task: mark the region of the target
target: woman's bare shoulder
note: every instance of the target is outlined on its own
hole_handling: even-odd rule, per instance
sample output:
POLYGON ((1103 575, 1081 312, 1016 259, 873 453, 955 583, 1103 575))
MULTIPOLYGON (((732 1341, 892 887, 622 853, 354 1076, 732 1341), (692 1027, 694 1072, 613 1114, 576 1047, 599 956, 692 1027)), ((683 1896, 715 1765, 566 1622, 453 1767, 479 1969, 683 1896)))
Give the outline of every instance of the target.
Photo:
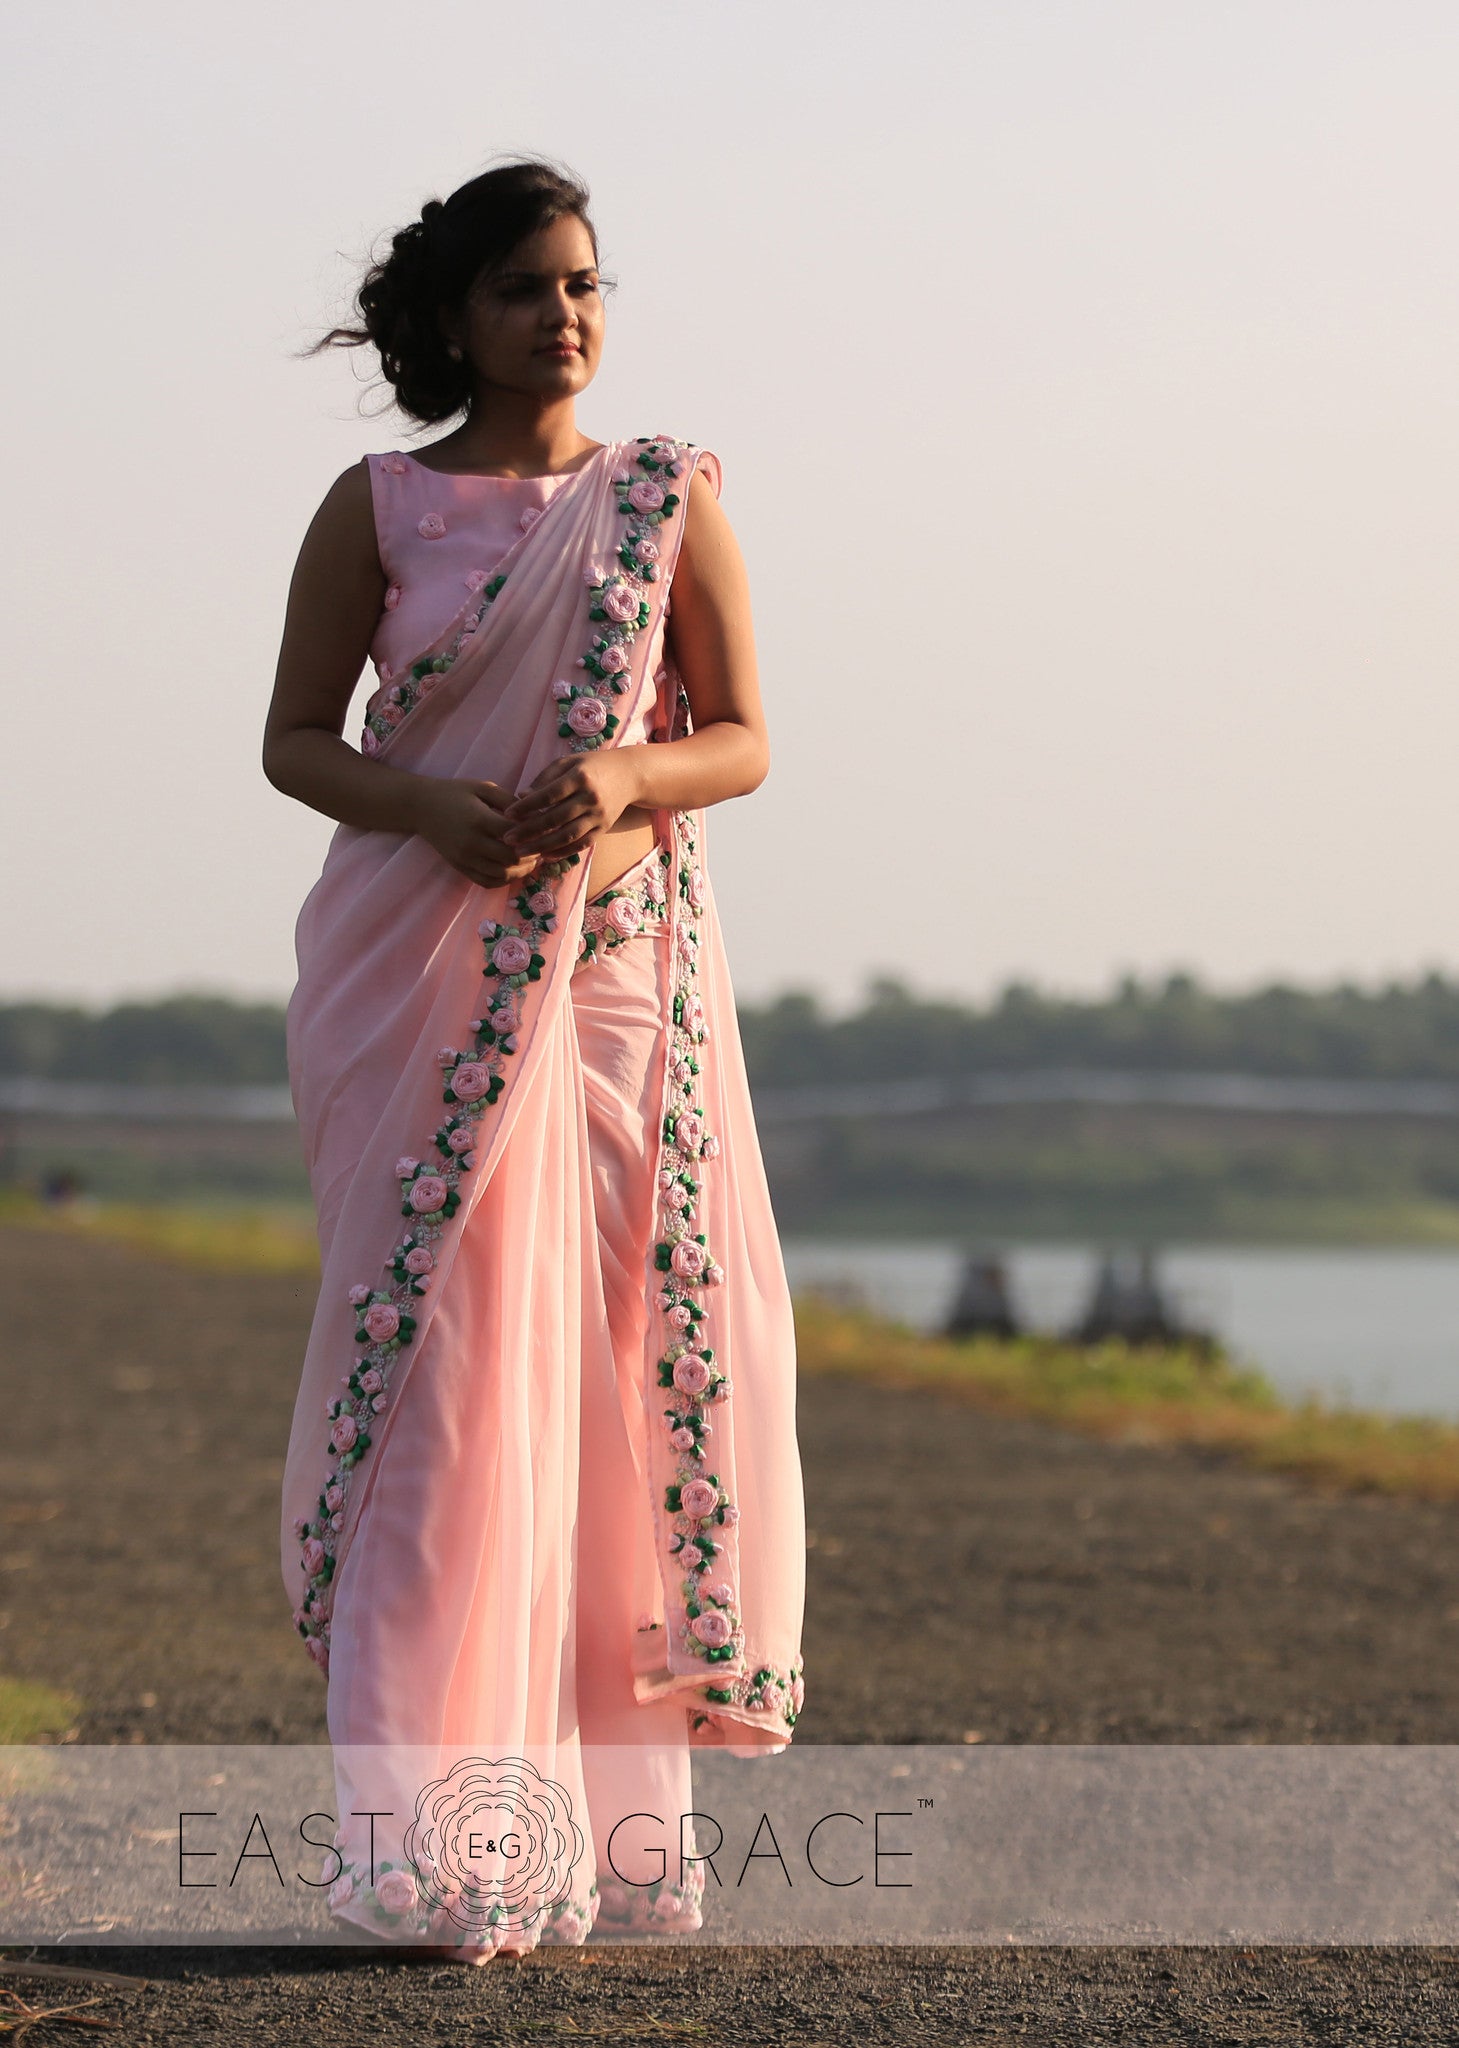
POLYGON ((684 509, 684 523, 679 552, 680 578, 685 585, 693 584, 703 577, 722 577, 729 568, 742 566, 738 542, 714 485, 702 469, 696 466, 691 474, 684 509))
POLYGON ((379 563, 371 480, 367 458, 363 457, 338 474, 327 488, 311 520, 304 544, 311 555, 358 569, 367 569, 384 575, 379 563))

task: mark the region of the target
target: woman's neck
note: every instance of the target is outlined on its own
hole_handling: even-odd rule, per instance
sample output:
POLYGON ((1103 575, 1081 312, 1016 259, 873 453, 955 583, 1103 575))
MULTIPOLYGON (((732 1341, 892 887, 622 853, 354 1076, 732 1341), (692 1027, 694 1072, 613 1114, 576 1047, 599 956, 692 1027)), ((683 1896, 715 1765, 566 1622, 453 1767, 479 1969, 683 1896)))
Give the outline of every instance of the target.
POLYGON ((577 428, 570 403, 563 408, 538 409, 514 419, 494 395, 489 417, 467 420, 451 434, 427 446, 434 460, 453 468, 481 473, 498 471, 507 476, 530 477, 568 472, 583 465, 603 444, 592 441, 577 428))

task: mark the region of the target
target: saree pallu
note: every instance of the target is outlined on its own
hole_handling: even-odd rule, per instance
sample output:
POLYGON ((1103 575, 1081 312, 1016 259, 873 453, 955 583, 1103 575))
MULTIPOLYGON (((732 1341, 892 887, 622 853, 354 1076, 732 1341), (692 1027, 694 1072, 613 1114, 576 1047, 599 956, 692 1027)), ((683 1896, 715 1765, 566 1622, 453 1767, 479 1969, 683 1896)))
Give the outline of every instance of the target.
MULTIPOLYGON (((389 1823, 371 1822, 368 1885, 358 1813, 385 1800, 342 1801, 335 1911, 385 1933, 420 1939, 452 1906, 449 1881, 436 1893, 406 1837, 421 1824, 420 1771, 458 1792, 465 1748, 507 1752, 581 1801, 683 1796, 688 1749, 713 1745, 749 1757, 786 1748, 803 1704, 804 1504, 795 1422, 794 1333, 698 812, 657 812, 656 936, 620 897, 584 936, 586 858, 544 863, 528 882, 489 889, 468 881, 420 837, 339 826, 295 930, 299 973, 286 1018, 291 1085, 316 1207, 322 1275, 285 1464, 281 1560, 296 1629, 330 1684, 329 1725, 344 1795, 361 1789, 354 1761, 384 1755, 400 1797, 389 1823), (617 945, 654 950, 656 1039, 643 1118, 650 1156, 626 1144, 595 1203, 623 1201, 610 1276, 598 1248, 587 1089, 569 989, 582 947, 602 953, 584 974, 613 976, 617 945), (609 1469, 634 1492, 631 1547, 584 1611, 583 1505, 609 1469), (593 1401, 615 1387, 630 1452, 598 1467, 593 1401), (614 1357, 626 1275, 643 1288, 634 1359, 614 1357), (642 1747, 613 1777, 584 1741, 642 1747)), ((554 757, 605 745, 656 699, 661 739, 687 730, 687 705, 662 634, 693 468, 722 481, 713 452, 663 436, 608 444, 563 486, 431 647, 367 705, 364 750, 418 773, 525 788, 554 757)), ((597 1911, 603 1842, 593 1815, 591 1845, 558 1896, 507 1897, 491 1937, 579 1939, 597 1911)), ((669 1912, 693 1897, 688 1884, 663 1897, 669 1912)))

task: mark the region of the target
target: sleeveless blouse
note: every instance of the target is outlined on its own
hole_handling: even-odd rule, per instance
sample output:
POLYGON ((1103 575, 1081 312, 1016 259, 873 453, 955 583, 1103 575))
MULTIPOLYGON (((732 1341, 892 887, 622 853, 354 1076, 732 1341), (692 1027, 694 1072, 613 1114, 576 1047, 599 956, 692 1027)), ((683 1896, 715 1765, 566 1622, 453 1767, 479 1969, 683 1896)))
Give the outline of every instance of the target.
MULTIPOLYGON (((435 642, 463 609, 568 477, 560 474, 526 479, 435 472, 405 452, 397 450, 367 456, 379 560, 389 585, 368 654, 384 687, 435 642)), ((653 707, 647 704, 619 737, 624 744, 646 740, 653 707)))

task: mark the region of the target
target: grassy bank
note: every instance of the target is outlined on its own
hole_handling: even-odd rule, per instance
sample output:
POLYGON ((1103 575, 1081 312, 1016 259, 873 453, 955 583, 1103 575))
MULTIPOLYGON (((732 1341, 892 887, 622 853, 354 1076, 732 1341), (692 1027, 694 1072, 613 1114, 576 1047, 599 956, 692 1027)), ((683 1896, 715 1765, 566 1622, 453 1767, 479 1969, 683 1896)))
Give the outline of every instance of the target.
POLYGON ((0 1193, 0 1223, 85 1237, 88 1233, 130 1246, 141 1252, 218 1270, 318 1274, 318 1256, 312 1213, 306 1206, 212 1204, 169 1206, 86 1198, 65 1207, 50 1207, 28 1194, 8 1189, 0 1193))
POLYGON ((1252 1466, 1299 1475, 1321 1486, 1340 1491, 1373 1491, 1437 1501, 1459 1500, 1459 1425, 1437 1420, 1389 1416, 1310 1399, 1294 1405, 1284 1401, 1261 1373, 1184 1347, 1133 1347, 1119 1341, 1083 1348, 1049 1337, 949 1341, 915 1333, 859 1310, 850 1311, 802 1295, 796 1306, 800 1366, 803 1371, 851 1373, 885 1385, 930 1388, 1005 1414, 1030 1415, 1110 1441, 1189 1445, 1236 1455, 1252 1466))
MULTIPOLYGON (((1459 1500, 1459 1424, 1368 1412, 1310 1397, 1296 1405, 1284 1401, 1261 1373, 1188 1347, 1074 1346, 1052 1337, 953 1341, 921 1335, 875 1315, 802 1295, 796 1303, 801 1372, 854 1374, 882 1385, 929 1388, 1007 1414, 1032 1416, 1113 1441, 1191 1445, 1234 1455, 1255 1466, 1294 1474, 1338 1490, 1377 1491, 1439 1501, 1459 1500)), ((206 1211, 99 1203, 50 1212, 31 1198, 12 1194, 0 1199, 0 1225, 103 1236, 144 1253, 220 1270, 318 1274, 313 1222, 307 1215, 258 1208, 206 1211)))

